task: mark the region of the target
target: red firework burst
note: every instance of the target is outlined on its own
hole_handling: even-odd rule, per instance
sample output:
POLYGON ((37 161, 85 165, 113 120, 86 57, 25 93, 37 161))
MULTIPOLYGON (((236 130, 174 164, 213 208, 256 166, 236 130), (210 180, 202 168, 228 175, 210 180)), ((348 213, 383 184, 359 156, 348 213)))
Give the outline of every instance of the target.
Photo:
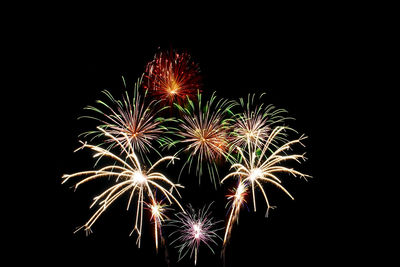
POLYGON ((201 78, 199 74, 200 70, 198 65, 192 61, 190 54, 185 52, 179 53, 172 50, 170 51, 160 52, 156 54, 153 60, 147 64, 145 74, 146 81, 144 87, 155 97, 165 100, 170 104, 174 102, 182 103, 187 97, 192 98, 196 96, 198 90, 200 90, 200 82, 201 78))

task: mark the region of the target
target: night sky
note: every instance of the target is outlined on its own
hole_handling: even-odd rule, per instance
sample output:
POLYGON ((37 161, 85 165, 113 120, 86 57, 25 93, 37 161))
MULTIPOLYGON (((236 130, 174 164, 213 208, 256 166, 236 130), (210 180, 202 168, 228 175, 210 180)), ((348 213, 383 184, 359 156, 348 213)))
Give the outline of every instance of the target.
MULTIPOLYGON (((87 114, 83 109, 86 105, 93 105, 97 99, 104 99, 101 91, 106 88, 116 97, 121 96, 123 91, 121 76, 125 77, 129 90, 158 50, 171 48, 188 51, 200 66, 205 96, 210 96, 214 90, 219 97, 235 99, 254 93, 266 92, 265 102, 287 110, 289 115, 297 119, 289 124, 299 132, 307 135, 306 148, 296 147, 296 152, 306 152, 307 162, 297 165, 299 170, 314 177, 308 181, 282 174, 283 184, 294 197, 294 202, 275 186, 265 185, 271 204, 278 207, 265 219, 266 205, 260 192, 256 193, 258 213, 254 213, 249 199, 249 210, 242 209, 238 225, 234 225, 231 239, 226 251, 226 266, 278 266, 287 265, 324 266, 328 263, 339 262, 351 252, 352 239, 344 239, 342 230, 345 216, 340 203, 340 188, 335 181, 336 162, 328 155, 334 147, 330 140, 338 126, 328 120, 336 113, 331 108, 336 85, 333 78, 340 73, 339 64, 343 46, 342 42, 334 38, 335 28, 329 23, 318 23, 320 18, 264 21, 260 19, 252 23, 232 22, 224 21, 218 24, 191 26, 189 20, 182 29, 175 23, 172 28, 162 23, 155 27, 142 20, 125 22, 123 28, 110 26, 105 17, 70 23, 66 22, 58 27, 54 39, 47 45, 52 47, 48 69, 52 72, 52 90, 48 91, 52 130, 51 139, 57 144, 50 147, 49 159, 52 163, 52 171, 43 184, 46 191, 42 205, 47 223, 40 232, 48 239, 35 257, 44 261, 51 261, 48 255, 56 259, 54 263, 87 265, 108 264, 112 266, 168 266, 165 259, 166 252, 162 247, 156 255, 152 230, 145 216, 141 249, 136 248, 136 235, 128 237, 134 223, 134 209, 126 211, 127 196, 114 203, 93 226, 93 234, 86 237, 84 231, 73 233, 76 228, 84 224, 94 211, 89 208, 92 199, 107 187, 106 179, 88 183, 73 191, 73 182, 61 185, 62 174, 92 169, 94 161, 89 150, 72 153, 79 145, 78 133, 92 129, 97 125, 91 120, 76 120, 79 116, 87 114), (337 241, 344 242, 341 246, 335 245, 337 241)), ((216 191, 205 173, 200 186, 193 172, 179 181, 186 186, 181 192, 183 197, 181 202, 199 208, 214 201, 212 212, 216 220, 225 220, 227 185, 221 185, 216 191)), ((203 245, 200 249, 197 266, 222 266, 219 247, 215 247, 215 256, 203 245)), ((172 246, 167 247, 171 266, 193 266, 193 259, 185 258, 177 264, 177 253, 172 246)), ((178 160, 175 165, 164 169, 167 176, 174 180, 182 165, 178 160)), ((228 165, 220 168, 221 177, 228 173, 228 165)))

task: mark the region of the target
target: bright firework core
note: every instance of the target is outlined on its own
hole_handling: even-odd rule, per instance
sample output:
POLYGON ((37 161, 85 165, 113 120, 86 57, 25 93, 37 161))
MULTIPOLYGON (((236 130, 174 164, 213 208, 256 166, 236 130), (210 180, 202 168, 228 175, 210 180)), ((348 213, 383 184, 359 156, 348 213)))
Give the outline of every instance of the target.
POLYGON ((255 132, 257 131, 248 130, 246 133, 246 136, 251 140, 255 140, 255 138, 259 135, 255 132))
POLYGON ((199 223, 195 223, 193 226, 193 233, 195 238, 198 239, 200 238, 201 231, 202 231, 201 229, 201 225, 199 223))
POLYGON ((132 176, 132 178, 135 183, 140 184, 144 183, 146 181, 146 177, 145 176, 142 172, 138 171, 135 171, 132 176))
POLYGON ((244 187, 243 183, 240 183, 237 189, 235 194, 235 198, 240 200, 242 197, 242 195, 245 191, 245 185, 244 187))
POLYGON ((167 89, 171 95, 173 95, 177 93, 180 89, 180 87, 178 83, 177 83, 173 78, 169 87, 167 89))
POLYGON ((156 205, 151 206, 151 209, 153 216, 158 217, 160 216, 160 209, 161 209, 160 205, 156 204, 156 205))
POLYGON ((252 182, 257 179, 257 178, 262 177, 263 172, 262 171, 260 168, 256 168, 252 170, 251 171, 249 177, 249 178, 252 182))

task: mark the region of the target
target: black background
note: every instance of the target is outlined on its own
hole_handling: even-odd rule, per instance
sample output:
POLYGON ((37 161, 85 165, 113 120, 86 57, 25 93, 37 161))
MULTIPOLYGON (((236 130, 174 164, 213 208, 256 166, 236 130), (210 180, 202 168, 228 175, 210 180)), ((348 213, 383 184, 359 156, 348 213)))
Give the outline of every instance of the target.
MULTIPOLYGON (((61 175, 92 168, 94 162, 89 151, 73 152, 79 145, 78 134, 96 125, 76 118, 85 114, 84 108, 102 97, 101 90, 107 89, 118 97, 123 91, 121 76, 125 77, 130 88, 143 71, 146 63, 152 59, 158 48, 186 50, 200 66, 204 84, 203 90, 206 95, 216 90, 218 96, 234 99, 245 97, 251 92, 267 92, 266 101, 286 110, 297 120, 290 123, 294 128, 308 136, 305 149, 299 148, 299 152, 307 151, 308 161, 298 168, 314 177, 308 181, 287 176, 283 176, 284 184, 296 199, 292 201, 274 187, 267 187, 272 205, 277 205, 268 218, 264 217, 266 206, 257 194, 258 213, 254 213, 249 199, 249 210, 241 212, 239 225, 234 226, 231 241, 226 251, 226 266, 272 266, 293 264, 317 266, 341 262, 354 255, 353 246, 358 242, 348 206, 355 206, 346 197, 346 175, 339 171, 337 156, 341 147, 335 133, 339 127, 336 108, 345 108, 347 99, 336 97, 350 63, 346 59, 352 47, 350 34, 339 27, 340 18, 294 12, 269 19, 251 14, 210 22, 205 14, 181 19, 158 18, 142 16, 135 19, 128 18, 116 26, 108 15, 78 18, 73 13, 58 20, 57 28, 48 32, 48 40, 43 46, 50 58, 44 76, 48 75, 49 89, 42 92, 46 99, 40 110, 48 117, 46 150, 51 169, 39 185, 44 192, 40 198, 43 218, 33 219, 40 225, 35 231, 35 239, 46 239, 42 244, 34 246, 32 255, 40 261, 84 265, 111 264, 115 266, 167 266, 163 249, 156 253, 151 229, 145 226, 140 250, 135 244, 136 236, 129 237, 134 217, 134 211, 125 211, 126 199, 119 200, 94 225, 92 235, 86 237, 83 231, 73 234, 74 229, 85 223, 93 211, 89 210, 90 200, 105 188, 106 183, 96 182, 85 185, 73 192, 72 183, 61 185, 61 175)), ((192 203, 197 209, 214 201, 213 214, 217 220, 225 220, 225 195, 228 189, 225 185, 215 191, 207 179, 199 186, 195 177, 182 181, 186 187, 182 192, 184 204, 192 203)), ((201 247, 197 266, 222 266, 219 246, 214 256, 206 247, 201 247)), ((173 247, 168 247, 172 266, 193 266, 193 259, 186 258, 177 263, 177 255, 173 247)), ((165 172, 172 178, 181 165, 177 161, 176 168, 170 166, 165 172)), ((227 172, 227 168, 221 168, 222 175, 227 172)))

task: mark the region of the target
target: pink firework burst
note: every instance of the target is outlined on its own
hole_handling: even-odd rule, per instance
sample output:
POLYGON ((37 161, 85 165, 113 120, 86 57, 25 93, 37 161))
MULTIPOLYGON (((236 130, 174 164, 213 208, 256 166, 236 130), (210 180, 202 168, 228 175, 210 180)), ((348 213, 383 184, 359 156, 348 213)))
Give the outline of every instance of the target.
POLYGON ((222 228, 216 229, 216 225, 220 223, 220 221, 215 222, 211 215, 210 208, 212 203, 209 205, 204 207, 200 210, 196 212, 190 204, 189 209, 186 213, 180 212, 176 214, 177 220, 171 220, 170 225, 179 228, 170 235, 179 235, 171 244, 176 243, 179 251, 179 261, 189 253, 192 258, 194 254, 194 264, 197 264, 198 251, 201 244, 205 244, 215 255, 212 245, 217 245, 216 239, 223 239, 216 233, 222 228))

